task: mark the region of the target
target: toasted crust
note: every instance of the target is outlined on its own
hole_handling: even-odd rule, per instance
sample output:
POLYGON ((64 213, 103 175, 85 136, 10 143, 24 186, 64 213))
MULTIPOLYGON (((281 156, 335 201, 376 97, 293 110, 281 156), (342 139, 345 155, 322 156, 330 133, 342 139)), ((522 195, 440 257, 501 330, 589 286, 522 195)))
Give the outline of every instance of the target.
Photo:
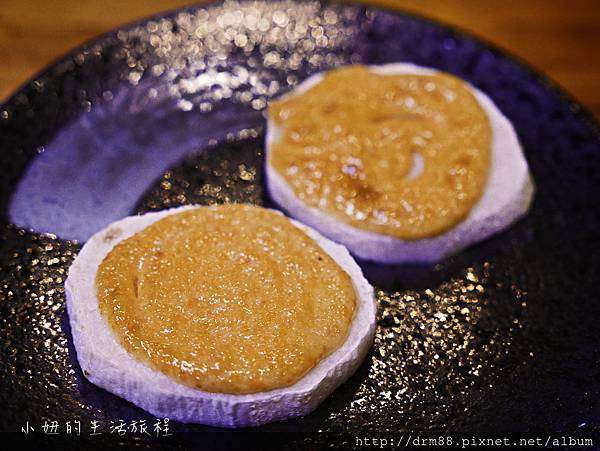
POLYGON ((292 386, 260 393, 238 395, 207 392, 189 387, 138 361, 121 346, 106 320, 100 316, 95 288, 95 276, 100 263, 115 245, 163 217, 189 209, 209 207, 188 206, 126 218, 113 223, 89 239, 70 268, 65 285, 69 318, 78 360, 85 376, 93 383, 128 400, 155 415, 179 421, 225 427, 253 426, 305 415, 313 410, 337 387, 348 379, 358 367, 371 347, 376 321, 376 308, 373 289, 363 276, 362 272, 345 248, 328 240, 315 231, 292 220, 293 224, 304 231, 350 275, 357 295, 357 306, 347 340, 335 351, 292 386))
MULTIPOLYGON (((533 198, 534 186, 523 152, 512 124, 500 111, 488 96, 471 86, 472 92, 489 118, 493 134, 490 174, 483 194, 466 219, 447 232, 430 238, 415 240, 402 240, 394 237, 360 229, 340 221, 323 211, 307 205, 297 197, 282 175, 272 165, 270 159, 271 146, 278 138, 281 132, 272 121, 267 120, 266 147, 266 179, 269 192, 274 201, 293 217, 318 230, 327 237, 346 246, 353 254, 363 259, 383 263, 433 263, 458 252, 501 231, 522 217, 528 210, 533 198)), ((404 62, 370 67, 373 72, 383 74, 431 74, 437 71, 404 62)), ((304 81, 287 95, 299 95, 321 81, 323 74, 315 74, 304 81)))

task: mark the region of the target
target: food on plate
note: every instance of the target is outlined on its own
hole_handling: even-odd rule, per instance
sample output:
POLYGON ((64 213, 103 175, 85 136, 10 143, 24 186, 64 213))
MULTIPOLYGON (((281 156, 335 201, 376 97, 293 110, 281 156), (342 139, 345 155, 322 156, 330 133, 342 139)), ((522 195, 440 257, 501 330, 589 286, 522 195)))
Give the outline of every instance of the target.
POLYGON ((160 417, 226 427, 251 426, 307 414, 356 370, 372 344, 376 311, 373 290, 346 249, 278 212, 254 206, 240 204, 232 205, 185 207, 124 218, 94 235, 84 246, 70 268, 66 284, 67 305, 77 357, 87 379, 160 417))
POLYGON ((533 185, 523 153, 512 125, 487 96, 466 82, 449 74, 411 64, 398 63, 379 66, 348 66, 311 76, 286 95, 270 104, 268 111, 266 177, 271 197, 291 215, 345 246, 359 258, 385 263, 435 262, 499 231, 515 221, 527 211, 533 195, 533 185))

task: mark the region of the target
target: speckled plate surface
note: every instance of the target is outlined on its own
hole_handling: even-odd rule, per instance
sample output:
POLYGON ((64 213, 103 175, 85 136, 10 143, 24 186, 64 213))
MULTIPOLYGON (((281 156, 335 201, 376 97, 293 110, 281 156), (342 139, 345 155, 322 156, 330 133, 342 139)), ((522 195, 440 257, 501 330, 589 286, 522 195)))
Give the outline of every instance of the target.
MULTIPOLYGON (((154 419, 142 410, 92 385, 82 376, 71 341, 64 305, 63 281, 82 240, 107 223, 129 214, 186 204, 239 201, 271 205, 262 185, 263 111, 269 99, 285 91, 313 72, 352 62, 377 64, 401 60, 438 68, 461 76, 489 95, 515 125, 537 184, 535 201, 527 217, 505 232, 433 267, 396 267, 362 264, 367 276, 378 288, 379 325, 373 351, 356 375, 307 418, 264 426, 259 431, 372 433, 380 431, 598 431, 600 416, 599 237, 600 133, 595 120, 547 80, 497 50, 459 32, 425 20, 370 7, 312 2, 226 2, 182 11, 145 21, 109 34, 72 53, 25 86, 0 108, 0 326, 1 430, 21 430, 27 423, 37 429, 46 421, 57 421, 63 435, 68 421, 82 421, 82 439, 98 444, 110 439, 128 440, 144 446, 154 439, 142 434, 109 434, 111 424, 154 419), (104 436, 89 436, 91 421, 98 421, 104 436)), ((182 444, 196 436, 182 431, 207 431, 211 428, 172 423, 171 428, 182 444)), ((213 444, 236 442, 236 432, 215 436, 213 444)), ((308 441, 327 439, 308 435, 308 441)))

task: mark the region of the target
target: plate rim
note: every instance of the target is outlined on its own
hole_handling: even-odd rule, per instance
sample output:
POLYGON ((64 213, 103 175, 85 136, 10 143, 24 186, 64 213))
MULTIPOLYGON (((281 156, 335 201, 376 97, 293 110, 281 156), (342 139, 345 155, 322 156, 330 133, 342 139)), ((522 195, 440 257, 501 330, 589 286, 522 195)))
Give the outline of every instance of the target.
MULTIPOLYGON (((379 10, 394 15, 409 18, 450 32, 459 37, 470 40, 489 50, 496 56, 509 61, 534 78, 535 82, 559 98, 561 102, 567 106, 574 116, 581 120, 596 136, 600 141, 600 118, 597 118, 590 108, 577 98, 559 82, 539 69, 522 57, 517 55, 505 47, 479 35, 475 32, 454 24, 401 8, 377 4, 378 0, 369 1, 365 0, 354 1, 336 0, 313 0, 323 5, 336 5, 379 10)), ((21 83, 0 103, 0 110, 7 110, 17 99, 21 95, 37 81, 51 74, 52 70, 62 64, 69 62, 78 54, 85 51, 104 40, 114 36, 120 31, 128 31, 153 20, 171 18, 179 13, 195 11, 205 7, 213 7, 219 4, 224 4, 225 0, 210 0, 208 1, 197 1, 185 7, 169 9, 147 15, 135 20, 126 22, 86 40, 67 51, 50 60, 48 64, 21 83)), ((295 3, 303 3, 303 0, 291 0, 295 3)), ((240 3, 247 3, 251 0, 240 0, 240 3)))

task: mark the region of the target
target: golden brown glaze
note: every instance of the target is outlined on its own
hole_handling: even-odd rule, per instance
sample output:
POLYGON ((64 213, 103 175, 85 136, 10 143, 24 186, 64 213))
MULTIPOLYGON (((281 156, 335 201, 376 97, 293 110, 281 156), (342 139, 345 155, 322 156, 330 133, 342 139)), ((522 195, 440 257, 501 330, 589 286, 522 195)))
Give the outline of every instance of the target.
POLYGON ((237 394, 259 392, 292 385, 345 341, 352 321, 356 300, 352 280, 321 247, 283 216, 272 211, 248 205, 224 205, 192 209, 165 217, 116 245, 103 260, 96 275, 96 287, 100 310, 127 351, 140 360, 187 385, 208 391, 237 394))
POLYGON ((448 74, 440 73, 429 75, 378 75, 362 66, 347 66, 327 73, 323 80, 303 94, 285 97, 271 104, 268 113, 278 130, 269 154, 269 162, 293 189, 297 197, 309 206, 318 208, 357 228, 408 240, 413 240, 435 236, 448 230, 465 218, 484 192, 490 165, 492 132, 487 116, 465 82, 448 74), (419 173, 416 169, 421 163, 423 168, 419 173))

